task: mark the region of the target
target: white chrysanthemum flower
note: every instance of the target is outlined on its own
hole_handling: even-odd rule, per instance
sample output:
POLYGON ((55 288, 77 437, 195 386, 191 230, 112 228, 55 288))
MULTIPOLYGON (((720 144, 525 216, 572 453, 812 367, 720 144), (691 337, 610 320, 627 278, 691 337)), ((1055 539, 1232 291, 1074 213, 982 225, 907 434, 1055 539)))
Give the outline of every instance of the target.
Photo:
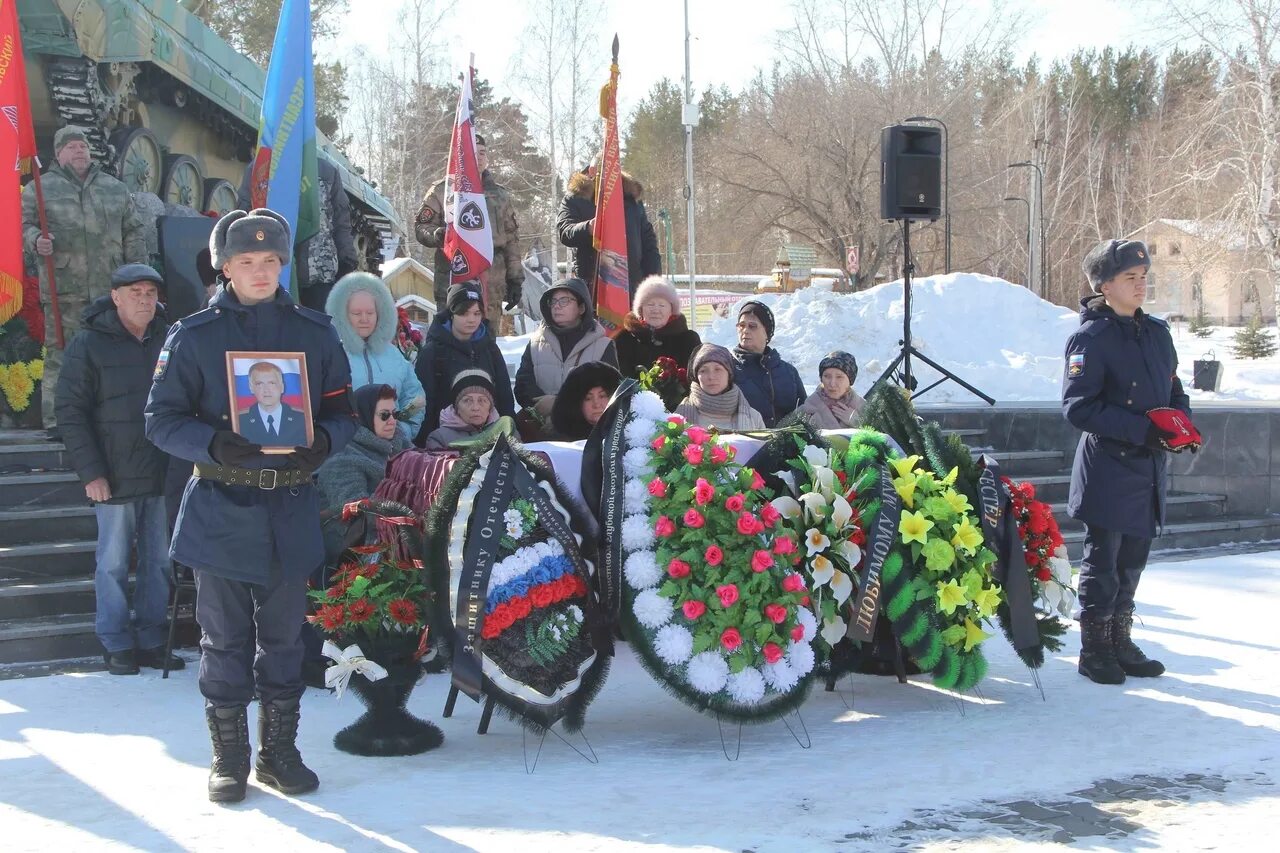
POLYGON ((650 497, 646 483, 640 478, 627 479, 624 494, 624 508, 626 513, 645 513, 650 497))
POLYGON ((797 621, 803 627, 804 631, 803 641, 807 643, 812 641, 817 633, 817 620, 813 613, 806 607, 797 607, 797 621))
POLYGON ((624 472, 628 478, 641 478, 647 476, 649 472, 648 465, 652 451, 646 444, 645 446, 634 447, 626 452, 624 456, 624 472))
POLYGON ((653 422, 665 420, 667 412, 661 398, 655 393, 651 391, 641 391, 634 395, 631 406, 632 412, 634 416, 653 422))
POLYGON ((802 676, 810 672, 815 664, 815 656, 811 645, 806 642, 792 642, 785 659, 798 676, 802 676))
POLYGON ((657 564, 654 552, 646 550, 632 552, 625 557, 623 570, 625 579, 634 590, 641 590, 657 586, 661 580, 663 575, 662 570, 657 564))
POLYGON ((691 632, 683 626, 669 624, 661 628, 657 633, 654 640, 654 651, 666 663, 674 666, 682 664, 689 660, 692 654, 693 637, 691 632))
POLYGON ((654 542, 655 536, 651 522, 645 515, 629 515, 624 518, 622 529, 622 540, 623 548, 628 551, 634 551, 647 548, 654 542))
POLYGON ((722 690, 726 685, 729 674, 729 665, 717 652, 707 651, 694 656, 690 661, 686 669, 686 680, 695 691, 706 694, 714 694, 722 690))
POLYGON ((673 608, 671 600, 660 595, 656 589, 651 588, 639 592, 635 599, 633 609, 637 620, 646 627, 652 629, 657 629, 669 622, 673 614, 673 608))
POLYGON ((766 682, 778 692, 787 692, 797 684, 800 676, 791 666, 785 657, 772 664, 766 663, 763 668, 763 676, 766 682))
POLYGON ((568 612, 572 618, 573 621, 579 623, 583 621, 583 611, 576 605, 571 604, 568 608, 568 612))
POLYGON ((764 677, 760 671, 753 667, 746 667, 741 671, 728 677, 726 687, 729 694, 734 701, 747 705, 757 704, 765 695, 766 685, 764 677))
POLYGON ((648 446, 652 440, 657 430, 657 425, 651 418, 633 417, 628 423, 624 434, 627 445, 631 447, 648 446))

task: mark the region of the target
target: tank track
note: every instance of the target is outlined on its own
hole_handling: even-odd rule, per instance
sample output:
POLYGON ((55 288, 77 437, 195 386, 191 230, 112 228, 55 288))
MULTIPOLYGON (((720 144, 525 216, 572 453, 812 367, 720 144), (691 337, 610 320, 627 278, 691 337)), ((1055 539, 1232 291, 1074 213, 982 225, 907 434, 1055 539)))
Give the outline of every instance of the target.
POLYGON ((115 175, 115 150, 109 143, 106 128, 107 107, 106 98, 100 87, 96 63, 84 58, 59 58, 50 58, 47 70, 51 97, 55 110, 64 125, 75 125, 86 129, 92 158, 109 173, 115 175))

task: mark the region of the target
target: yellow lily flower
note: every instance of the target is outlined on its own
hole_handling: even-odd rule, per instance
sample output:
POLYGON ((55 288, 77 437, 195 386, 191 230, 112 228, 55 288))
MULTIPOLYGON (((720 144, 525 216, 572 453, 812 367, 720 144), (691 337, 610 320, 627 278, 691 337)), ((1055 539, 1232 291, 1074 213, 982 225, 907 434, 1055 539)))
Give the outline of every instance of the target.
POLYGON ((912 455, 906 457, 889 460, 889 463, 900 477, 906 478, 912 475, 913 470, 922 457, 918 455, 912 455))
POLYGON ((1002 598, 1001 591, 998 586, 992 586, 984 589, 974 596, 973 600, 979 611, 980 616, 985 618, 993 615, 1000 603, 1002 598))
POLYGON ((923 545, 927 543, 927 532, 934 527, 934 523, 924 517, 923 513, 919 512, 912 513, 904 510, 901 514, 899 529, 903 543, 905 544, 916 541, 923 545))
POLYGON ((951 541, 953 546, 971 556, 976 553, 978 547, 982 545, 984 541, 983 533, 971 524, 969 517, 965 515, 959 524, 953 525, 954 536, 951 541))
POLYGON ((942 496, 952 511, 958 514, 963 514, 973 510, 966 496, 957 492, 953 489, 949 489, 944 492, 942 496))
POLYGON ((953 467, 947 475, 941 481, 944 485, 951 486, 955 484, 958 474, 958 467, 953 467))
POLYGON ((899 477, 891 480, 892 484, 902 500, 904 505, 910 509, 914 509, 914 499, 916 484, 914 477, 899 477))
POLYGON ((965 653, 971 651, 975 646, 989 638, 990 635, 983 631, 974 623, 966 617, 964 625, 965 629, 964 649, 965 653))
POLYGON ((938 581, 937 586, 938 607, 948 615, 952 615, 957 607, 964 607, 968 603, 963 589, 953 578, 945 583, 938 581))

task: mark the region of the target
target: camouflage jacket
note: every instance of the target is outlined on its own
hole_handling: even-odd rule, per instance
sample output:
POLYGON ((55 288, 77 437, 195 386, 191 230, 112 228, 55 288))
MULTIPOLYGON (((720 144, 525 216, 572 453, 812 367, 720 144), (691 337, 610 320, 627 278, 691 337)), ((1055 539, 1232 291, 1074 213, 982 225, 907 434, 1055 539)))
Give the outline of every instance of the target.
MULTIPOLYGON (((49 231, 53 239, 56 284, 60 295, 89 300, 110 292, 110 275, 124 263, 148 261, 142 224, 127 186, 93 164, 82 183, 71 170, 54 164, 43 174, 42 185, 49 231)), ((25 250, 35 253, 35 241, 41 234, 34 185, 28 184, 22 194, 23 245, 25 250)), ((37 255, 43 293, 49 294, 46 265, 37 255)))
MULTIPOLYGON (((494 256, 492 264, 486 275, 486 290, 491 294, 505 294, 511 287, 523 286, 524 273, 521 263, 518 228, 511 192, 495 181, 487 170, 483 177, 484 190, 493 234, 494 256)), ((415 236, 419 243, 435 249, 434 281, 435 301, 443 307, 448 286, 449 265, 441 250, 445 238, 443 211, 444 179, 434 184, 427 192, 415 218, 415 236)))

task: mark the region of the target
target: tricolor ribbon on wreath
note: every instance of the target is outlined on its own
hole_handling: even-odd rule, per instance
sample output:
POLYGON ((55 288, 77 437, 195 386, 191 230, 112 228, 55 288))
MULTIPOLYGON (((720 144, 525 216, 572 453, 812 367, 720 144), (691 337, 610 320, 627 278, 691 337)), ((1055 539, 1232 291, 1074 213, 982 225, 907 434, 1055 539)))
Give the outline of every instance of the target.
POLYGON ((370 681, 377 681, 387 676, 387 670, 375 662, 366 658, 358 644, 353 644, 343 650, 331 641, 326 640, 321 653, 335 662, 325 672, 325 687, 336 690, 336 698, 340 699, 354 673, 362 675, 370 681))

